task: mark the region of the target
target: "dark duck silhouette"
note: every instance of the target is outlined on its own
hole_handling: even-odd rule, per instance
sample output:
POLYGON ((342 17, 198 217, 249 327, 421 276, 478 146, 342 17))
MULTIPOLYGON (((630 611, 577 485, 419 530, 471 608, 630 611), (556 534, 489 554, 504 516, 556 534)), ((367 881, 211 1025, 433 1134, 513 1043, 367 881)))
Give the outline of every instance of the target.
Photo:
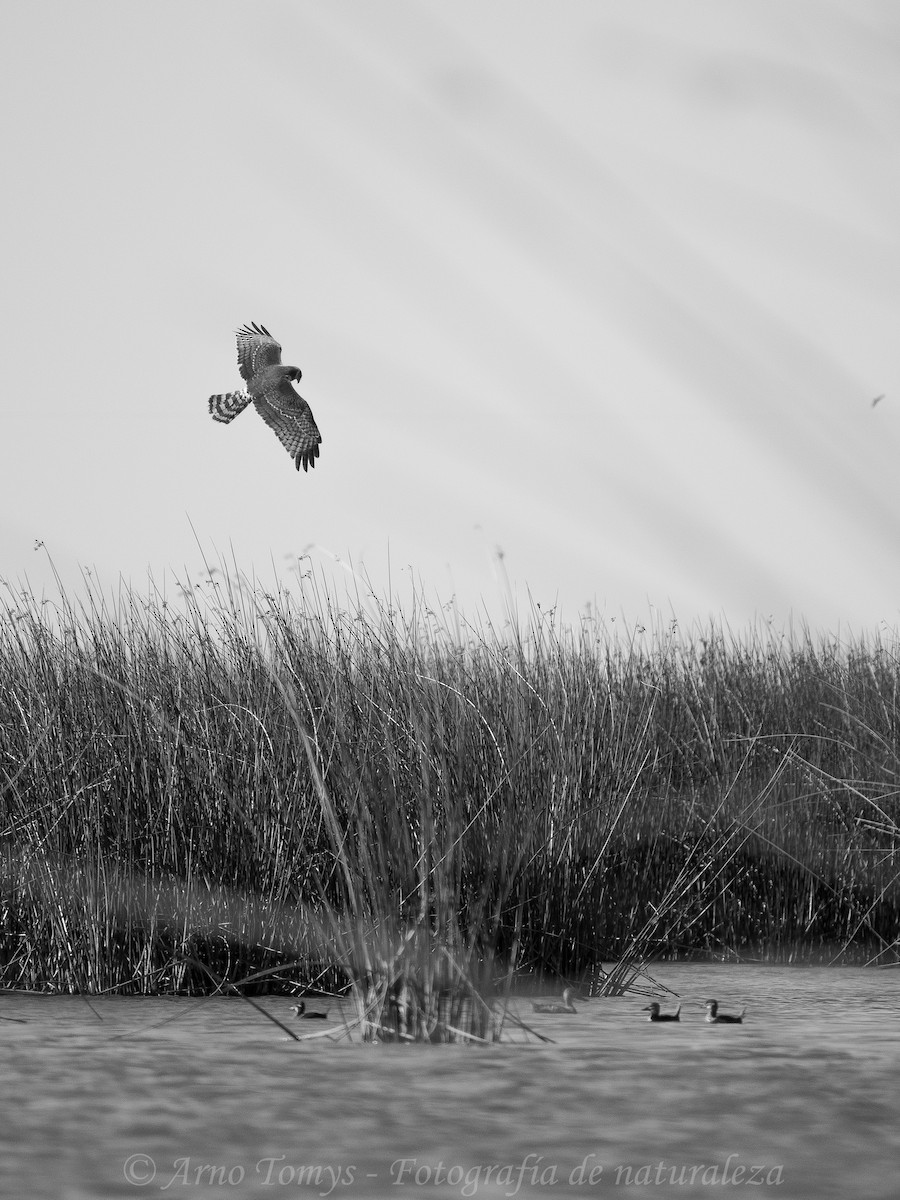
POLYGON ((742 1009, 740 1015, 735 1015, 723 1014, 718 1012, 718 1002, 715 1000, 710 1000, 706 1002, 707 1013, 706 1020, 709 1023, 718 1023, 737 1024, 742 1023, 747 1008, 742 1009))
POLYGON ((327 1020, 328 1016, 327 1012, 311 1011, 307 1011, 306 1006, 304 1001, 300 1001, 297 1005, 292 1006, 291 1009, 296 1015, 298 1019, 320 1019, 327 1020))
POLYGON ((680 1015, 681 1007, 680 1003, 674 1013, 660 1013, 660 1003, 654 1001, 643 1009, 643 1011, 649 1011, 651 1015, 648 1019, 651 1022, 680 1022, 680 1015))

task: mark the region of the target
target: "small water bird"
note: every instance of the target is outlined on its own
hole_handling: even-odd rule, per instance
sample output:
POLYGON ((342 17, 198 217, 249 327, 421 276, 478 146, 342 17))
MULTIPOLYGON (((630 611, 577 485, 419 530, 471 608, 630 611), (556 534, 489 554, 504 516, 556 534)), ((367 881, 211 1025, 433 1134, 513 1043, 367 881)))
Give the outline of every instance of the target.
POLYGON ((680 1003, 674 1013, 660 1013, 660 1003, 655 1001, 648 1005, 641 1011, 649 1011, 651 1015, 648 1019, 651 1022, 680 1022, 680 1015, 681 1007, 680 1003))
POLYGON ((742 1009, 739 1015, 720 1014, 718 1011, 718 1002, 715 1000, 710 1000, 706 1002, 707 1013, 706 1020, 709 1023, 724 1023, 735 1024, 742 1023, 747 1008, 742 1009))
POLYGON ((327 1012, 307 1011, 306 1006, 304 1001, 300 1001, 298 1004, 291 1007, 291 1011, 295 1013, 298 1019, 322 1019, 327 1020, 328 1016, 327 1012))
POLYGON ((572 990, 568 988, 564 990, 562 997, 562 1003, 557 1002, 543 1003, 532 1002, 532 1007, 535 1012, 556 1014, 576 1014, 577 1010, 571 1002, 572 990))

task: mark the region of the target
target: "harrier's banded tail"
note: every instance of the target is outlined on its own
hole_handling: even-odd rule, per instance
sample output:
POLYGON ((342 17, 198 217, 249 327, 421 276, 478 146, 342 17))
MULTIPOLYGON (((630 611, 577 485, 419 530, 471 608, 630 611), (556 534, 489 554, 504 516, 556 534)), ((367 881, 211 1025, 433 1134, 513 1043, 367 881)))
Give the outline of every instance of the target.
POLYGON ((209 399, 209 411, 214 420, 224 423, 229 423, 251 403, 251 396, 243 392, 233 392, 231 393, 213 395, 209 399))

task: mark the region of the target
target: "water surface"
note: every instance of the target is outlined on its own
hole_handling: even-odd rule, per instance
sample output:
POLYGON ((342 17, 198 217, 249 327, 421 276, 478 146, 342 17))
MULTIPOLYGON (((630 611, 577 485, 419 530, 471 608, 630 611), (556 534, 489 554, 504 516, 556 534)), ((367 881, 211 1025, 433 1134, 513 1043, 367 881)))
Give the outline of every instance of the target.
MULTIPOLYGON (((296 1044, 238 999, 82 998, 0 995, 0 1029, 4 1087, 0 1099, 0 1190, 3 1196, 76 1198, 157 1196, 310 1197, 546 1197, 638 1195, 891 1198, 900 1194, 900 970, 676 965, 658 967, 657 979, 680 994, 681 1025, 651 1025, 641 1010, 647 999, 635 996, 587 1002, 575 1016, 538 1015, 522 1000, 519 1010, 552 1044, 535 1041, 483 1048, 370 1046, 315 1040, 296 1044), (714 995, 724 1011, 749 1009, 744 1026, 708 1026, 702 1002, 714 995)), ((264 1006, 291 1022, 290 999, 270 998, 264 1006)), ((302 1023, 301 1032, 320 1032, 319 1023, 302 1023)))

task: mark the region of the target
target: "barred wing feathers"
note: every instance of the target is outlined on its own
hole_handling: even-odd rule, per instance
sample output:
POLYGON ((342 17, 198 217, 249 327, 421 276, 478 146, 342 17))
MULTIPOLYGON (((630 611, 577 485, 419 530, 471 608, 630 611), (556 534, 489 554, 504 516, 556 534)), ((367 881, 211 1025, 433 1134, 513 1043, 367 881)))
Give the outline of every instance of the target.
POLYGON ((237 331, 238 366, 243 379, 249 384, 268 367, 280 365, 282 348, 265 327, 252 322, 237 331))
POLYGON ((292 388, 289 381, 285 378, 277 388, 268 389, 265 394, 254 398, 254 404, 259 414, 274 432, 295 462, 297 469, 315 467, 315 460, 319 455, 319 445, 322 439, 309 406, 292 388))

